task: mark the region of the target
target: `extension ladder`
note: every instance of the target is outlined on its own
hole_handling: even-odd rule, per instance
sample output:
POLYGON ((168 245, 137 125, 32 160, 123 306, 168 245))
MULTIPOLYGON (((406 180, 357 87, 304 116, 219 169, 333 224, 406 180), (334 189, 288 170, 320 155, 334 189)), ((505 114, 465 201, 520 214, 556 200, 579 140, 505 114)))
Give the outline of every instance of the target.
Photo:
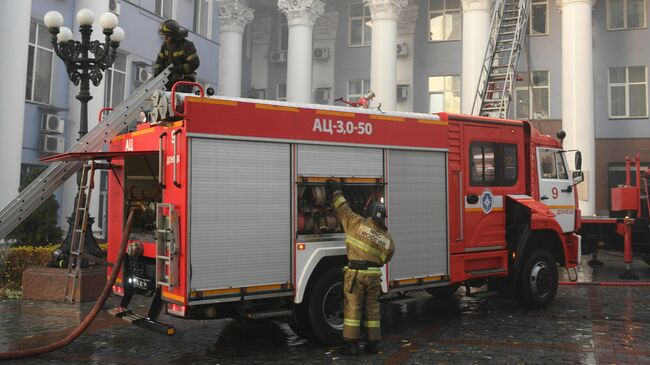
POLYGON ((472 109, 472 114, 476 115, 502 118, 506 118, 512 96, 513 84, 516 78, 517 68, 523 40, 526 35, 528 21, 530 10, 530 0, 496 0, 492 18, 489 37, 484 60, 472 109))
POLYGON ((64 295, 64 301, 71 304, 77 301, 75 297, 84 255, 84 249, 86 232, 89 214, 90 200, 94 186, 94 179, 95 165, 93 161, 84 164, 82 169, 74 216, 73 233, 72 231, 70 250, 68 261, 68 267, 66 277, 64 295))
MULTIPOLYGON (((171 66, 156 77, 147 81, 132 94, 122 102, 107 116, 65 153, 84 152, 96 152, 128 126, 131 122, 135 120, 140 111, 149 108, 150 98, 154 92, 163 88, 170 70, 171 66)), ((60 161, 53 163, 12 201, 0 211, 0 239, 5 237, 21 222, 25 219, 36 209, 59 187, 71 176, 83 167, 83 161, 60 161)))

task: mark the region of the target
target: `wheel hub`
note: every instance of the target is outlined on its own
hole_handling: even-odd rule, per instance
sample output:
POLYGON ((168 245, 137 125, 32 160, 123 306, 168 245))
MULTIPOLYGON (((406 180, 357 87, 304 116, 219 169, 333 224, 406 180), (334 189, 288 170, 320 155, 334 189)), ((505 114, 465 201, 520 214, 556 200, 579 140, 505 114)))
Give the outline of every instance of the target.
POLYGON ((548 295, 549 295, 552 288, 552 274, 549 267, 545 263, 540 261, 535 264, 532 269, 530 274, 529 281, 531 290, 534 295, 539 298, 543 298, 548 295))
POLYGON ((333 328, 337 330, 343 330, 343 294, 342 283, 339 282, 332 285, 326 292, 323 304, 323 316, 328 324, 333 328))

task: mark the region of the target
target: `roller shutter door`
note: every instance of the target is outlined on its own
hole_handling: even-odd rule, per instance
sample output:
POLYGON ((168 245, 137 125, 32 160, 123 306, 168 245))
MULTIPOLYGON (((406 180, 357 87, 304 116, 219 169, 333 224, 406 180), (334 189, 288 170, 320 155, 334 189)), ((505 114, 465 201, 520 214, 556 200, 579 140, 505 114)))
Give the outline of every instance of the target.
POLYGON ((191 142, 190 238, 191 268, 191 290, 202 290, 289 282, 291 266, 290 253, 290 148, 288 144, 194 138, 191 142))
POLYGON ((390 279, 400 279, 447 274, 448 268, 447 220, 446 175, 446 154, 442 152, 389 150, 389 200, 388 215, 390 232, 396 244, 396 253, 390 265, 390 279))
POLYGON ((315 145, 298 145, 297 150, 297 174, 303 176, 325 176, 348 177, 383 177, 383 154, 382 149, 349 147, 342 147, 315 145))

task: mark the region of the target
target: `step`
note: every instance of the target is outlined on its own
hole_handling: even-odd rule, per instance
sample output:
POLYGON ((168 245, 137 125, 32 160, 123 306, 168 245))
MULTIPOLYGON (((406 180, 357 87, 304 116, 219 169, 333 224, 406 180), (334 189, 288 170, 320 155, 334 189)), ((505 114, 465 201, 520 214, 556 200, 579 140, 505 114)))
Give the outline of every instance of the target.
POLYGON ((472 298, 479 299, 480 299, 492 297, 498 295, 498 292, 494 291, 481 291, 477 292, 472 292, 465 296, 472 298))
POLYGON ((387 298, 381 300, 382 303, 395 304, 405 304, 413 302, 418 300, 418 298, 406 295, 399 295, 401 296, 396 296, 387 298))
POLYGON ((290 316, 294 313, 290 310, 286 309, 274 309, 270 310, 265 310, 252 312, 248 312, 246 315, 247 318, 252 319, 262 319, 278 317, 283 317, 290 316))

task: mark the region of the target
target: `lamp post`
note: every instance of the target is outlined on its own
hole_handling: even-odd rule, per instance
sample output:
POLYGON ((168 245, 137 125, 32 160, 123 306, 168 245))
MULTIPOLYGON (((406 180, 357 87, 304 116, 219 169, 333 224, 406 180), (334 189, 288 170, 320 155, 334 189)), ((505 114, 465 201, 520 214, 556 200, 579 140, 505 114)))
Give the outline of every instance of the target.
MULTIPOLYGON (((106 12, 100 16, 99 23, 102 28, 105 38, 104 42, 89 39, 93 31, 92 26, 95 18, 93 12, 89 9, 80 9, 76 16, 79 26, 81 41, 74 40, 71 29, 63 26, 64 22, 63 16, 58 11, 48 11, 44 17, 44 23, 52 35, 51 42, 56 55, 64 62, 69 79, 76 86, 80 86, 80 90, 76 98, 81 102, 79 132, 79 140, 88 133, 88 102, 94 98, 90 93, 90 81, 95 86, 99 86, 102 80, 104 71, 112 65, 116 57, 118 45, 124 38, 125 34, 122 28, 118 27, 118 18, 114 13, 106 12)), ((94 219, 89 217, 85 232, 86 252, 91 255, 101 257, 102 253, 93 236, 91 226, 94 219)), ((72 216, 68 218, 69 227, 67 236, 58 251, 67 256, 69 253, 72 234, 77 217, 74 211, 72 216)), ((74 207, 79 198, 79 193, 76 194, 74 207)), ((81 183, 79 173, 77 179, 77 184, 81 183)))
POLYGON ((73 40, 72 30, 63 26, 63 17, 59 12, 50 11, 44 15, 44 23, 52 35, 52 45, 57 56, 63 60, 70 80, 77 86, 81 84, 79 94, 75 97, 81 102, 79 138, 81 138, 88 132, 88 102, 93 98, 90 92, 90 81, 97 87, 101 83, 104 71, 111 66, 116 57, 116 51, 125 35, 124 31, 118 25, 118 19, 115 14, 108 12, 101 15, 99 22, 105 36, 104 43, 96 40, 90 41, 94 19, 94 13, 88 9, 81 9, 76 16, 80 26, 81 41, 73 40), (95 57, 90 57, 91 53, 95 57))

